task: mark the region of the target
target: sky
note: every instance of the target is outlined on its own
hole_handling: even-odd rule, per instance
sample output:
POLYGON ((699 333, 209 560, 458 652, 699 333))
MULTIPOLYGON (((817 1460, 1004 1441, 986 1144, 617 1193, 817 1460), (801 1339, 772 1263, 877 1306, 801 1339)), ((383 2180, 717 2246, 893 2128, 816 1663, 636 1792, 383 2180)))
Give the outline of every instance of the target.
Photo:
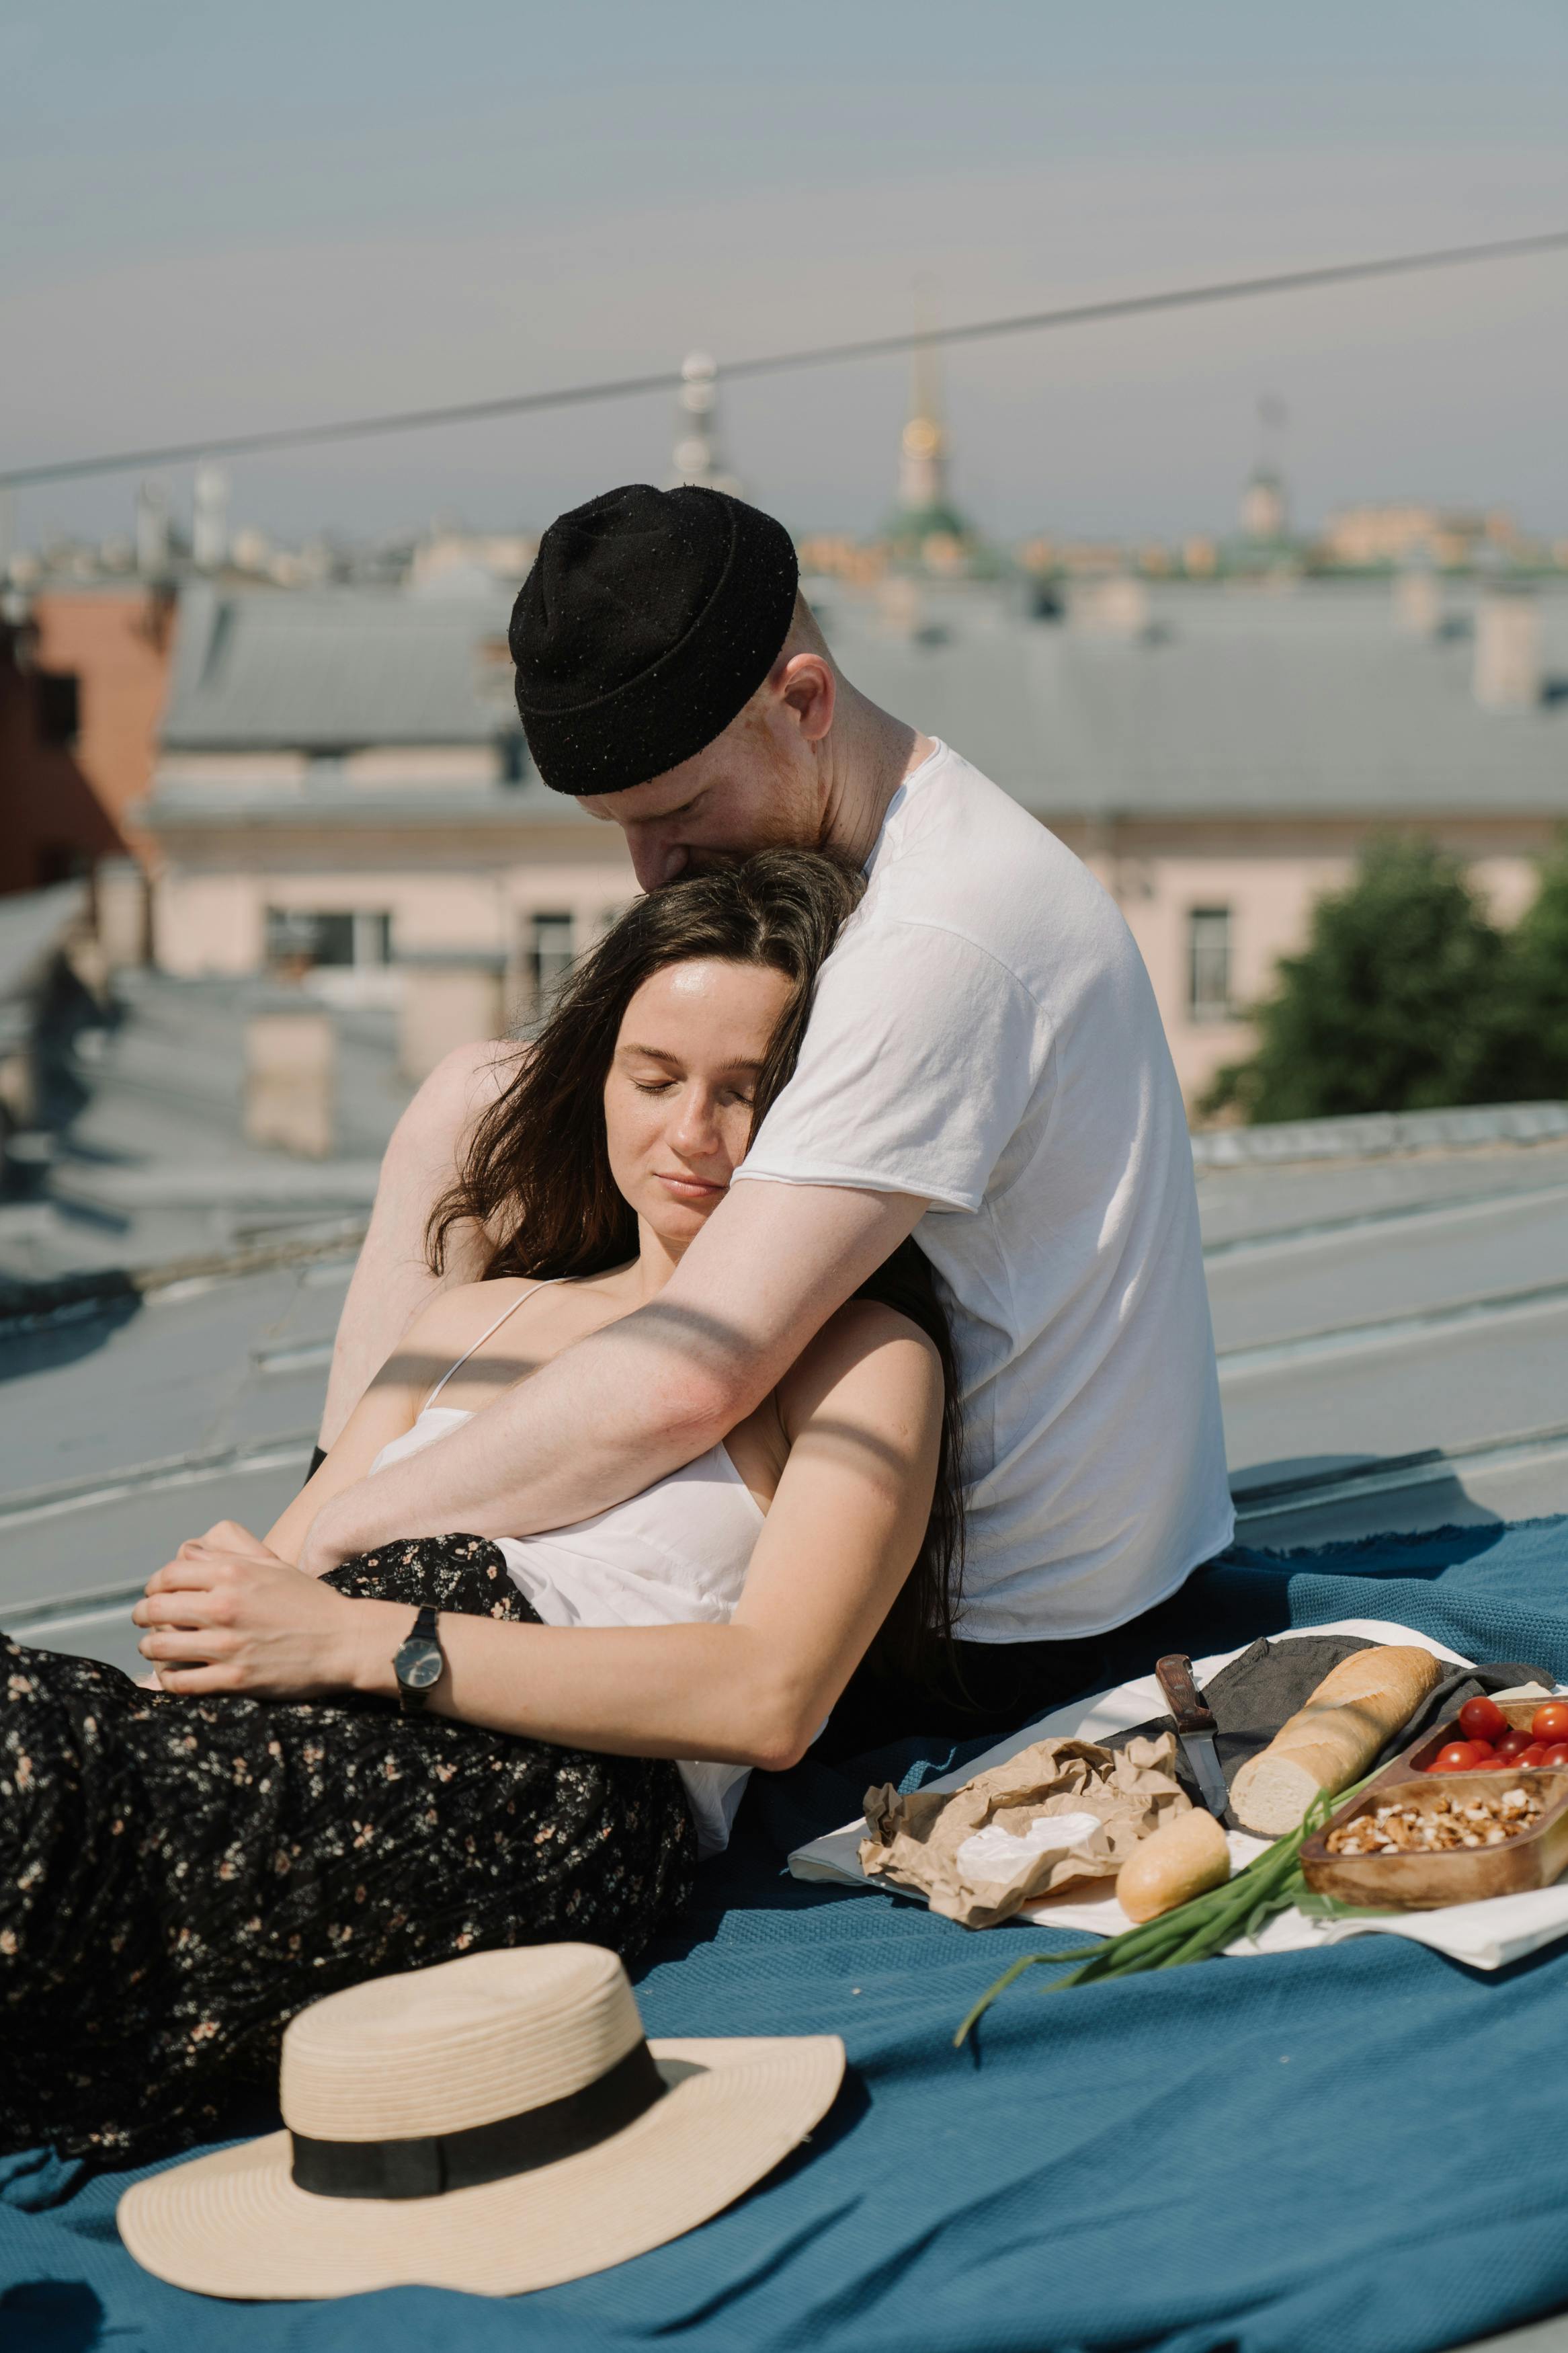
MULTIPOLYGON (((0 37, 0 465, 468 398, 672 366, 694 347, 724 358, 909 327, 921 296, 944 322, 1235 275, 1568 227, 1568 8, 1549 0, 576 0, 567 8, 523 0, 273 0, 266 10, 174 0, 5 0, 0 37)), ((1163 537, 1231 526, 1266 394, 1286 405, 1281 456, 1303 522, 1353 501, 1409 496, 1513 510, 1531 527, 1568 533, 1568 251, 1558 256, 959 349, 944 362, 956 500, 989 532, 1163 537)), ((531 525, 620 480, 667 478, 675 422, 667 396, 232 463, 234 520, 281 535, 398 532, 444 518, 490 530, 531 525)), ((724 389, 725 452, 751 495, 798 529, 871 530, 889 507, 909 370, 886 360, 724 389)), ((127 529, 134 477, 20 493, 16 535, 127 529)), ((190 469, 170 470, 175 506, 189 505, 190 469)))

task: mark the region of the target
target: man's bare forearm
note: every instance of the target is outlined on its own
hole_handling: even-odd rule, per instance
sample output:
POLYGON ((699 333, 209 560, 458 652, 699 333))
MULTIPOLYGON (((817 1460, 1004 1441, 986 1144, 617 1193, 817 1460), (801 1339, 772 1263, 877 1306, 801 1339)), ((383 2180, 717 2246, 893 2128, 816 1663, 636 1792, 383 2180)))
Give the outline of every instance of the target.
POLYGON ((574 1346, 444 1440, 351 1489, 326 1506, 312 1528, 300 1564, 315 1572, 393 1538, 449 1533, 521 1535, 571 1524, 609 1507, 703 1452, 763 1399, 823 1324, 913 1228, 925 1205, 906 1197, 760 1183, 736 1187, 655 1302, 574 1346))

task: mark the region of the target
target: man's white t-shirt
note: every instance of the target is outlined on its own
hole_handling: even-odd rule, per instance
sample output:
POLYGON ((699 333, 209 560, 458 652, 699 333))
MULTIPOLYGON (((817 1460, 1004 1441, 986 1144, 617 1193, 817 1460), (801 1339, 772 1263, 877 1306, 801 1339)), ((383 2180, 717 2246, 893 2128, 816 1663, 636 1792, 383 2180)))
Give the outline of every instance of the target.
POLYGON ((940 743, 897 791, 868 867, 868 891, 823 968, 796 1071, 763 1123, 736 1179, 861 1187, 928 1198, 915 1238, 940 1276, 963 1384, 967 1548, 961 1635, 988 1642, 1088 1636, 1120 1625, 1174 1590, 1195 1566, 1226 1546, 1233 1528, 1191 1153, 1181 1096, 1147 973, 1120 912, 1081 863, 1041 825, 963 759, 940 743))

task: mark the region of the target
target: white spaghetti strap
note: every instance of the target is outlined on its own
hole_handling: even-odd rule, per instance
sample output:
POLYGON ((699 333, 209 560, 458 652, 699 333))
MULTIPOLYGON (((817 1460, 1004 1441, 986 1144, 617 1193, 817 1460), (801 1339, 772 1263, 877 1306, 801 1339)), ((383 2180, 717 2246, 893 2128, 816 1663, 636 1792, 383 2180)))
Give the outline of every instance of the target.
POLYGON ((421 1411, 426 1410, 434 1405, 441 1391, 454 1376, 470 1358, 539 1288, 546 1287, 546 1281, 537 1282, 508 1306, 447 1371, 425 1400, 421 1411))

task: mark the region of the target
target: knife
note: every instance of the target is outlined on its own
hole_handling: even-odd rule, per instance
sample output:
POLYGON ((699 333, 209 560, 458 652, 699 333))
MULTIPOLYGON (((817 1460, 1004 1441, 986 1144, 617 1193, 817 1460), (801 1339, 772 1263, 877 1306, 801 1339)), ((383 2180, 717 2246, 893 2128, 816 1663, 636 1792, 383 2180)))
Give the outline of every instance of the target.
POLYGON ((1198 1788, 1204 1806, 1223 1824, 1229 1816, 1228 1789, 1215 1750, 1215 1719, 1201 1697, 1194 1683, 1191 1660, 1184 1654, 1171 1654, 1157 1662, 1156 1676, 1173 1719, 1180 1746, 1198 1788))

